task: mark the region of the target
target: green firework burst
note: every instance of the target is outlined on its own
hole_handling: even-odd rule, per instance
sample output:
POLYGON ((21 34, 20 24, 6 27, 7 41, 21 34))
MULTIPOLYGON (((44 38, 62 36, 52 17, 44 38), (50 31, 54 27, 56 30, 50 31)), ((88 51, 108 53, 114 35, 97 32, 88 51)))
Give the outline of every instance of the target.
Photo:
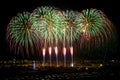
POLYGON ((62 19, 63 17, 61 13, 61 12, 56 9, 54 9, 50 7, 51 8, 47 7, 43 7, 41 8, 36 9, 33 13, 33 15, 34 13, 33 18, 31 16, 31 19, 34 19, 34 20, 31 20, 33 21, 33 25, 34 23, 36 24, 33 26, 36 26, 37 27, 39 32, 38 33, 42 40, 40 41, 44 41, 42 43, 44 42, 44 47, 47 43, 52 44, 55 42, 56 42, 56 43, 62 39, 62 34, 61 36, 62 32, 61 28, 63 24, 61 23, 63 23, 62 19), (46 9, 44 14, 43 12, 45 11, 41 11, 47 8, 47 11, 46 9), (34 22, 35 19, 36 20, 35 22, 34 22), (37 13, 38 12, 40 13, 37 13))
POLYGON ((98 34, 100 31, 101 30, 105 27, 104 20, 103 16, 99 10, 93 9, 86 9, 88 10, 83 10, 80 14, 80 15, 81 16, 77 17, 76 21, 77 20, 76 22, 78 23, 78 26, 80 26, 82 34, 83 33, 88 34, 92 36, 94 36, 98 35, 98 34))
MULTIPOLYGON (((75 21, 77 17, 77 12, 73 11, 69 11, 67 9, 64 13, 63 11, 64 19, 64 28, 63 26, 64 31, 63 29, 64 33, 63 32, 65 39, 66 40, 68 40, 66 41, 71 43, 75 40, 78 39, 80 32, 80 27, 76 26, 76 25, 75 21)), ((64 39, 64 38, 63 37, 63 39, 64 39)))
POLYGON ((31 13, 25 12, 21 13, 23 14, 18 14, 16 17, 12 18, 7 28, 7 39, 12 49, 14 49, 16 53, 20 53, 20 51, 23 55, 24 52, 28 54, 29 56, 30 51, 33 52, 34 52, 33 45, 35 48, 35 44, 37 40, 37 36, 38 36, 35 29, 31 27, 31 24, 29 20, 30 14, 31 13))
POLYGON ((85 46, 89 48, 90 49, 94 47, 97 47, 101 45, 103 46, 105 43, 106 42, 107 42, 109 38, 110 40, 110 36, 112 33, 111 28, 111 26, 112 28, 111 23, 107 18, 102 11, 95 9, 85 9, 87 10, 83 10, 77 18, 76 20, 77 26, 79 26, 81 29, 81 35, 80 33, 81 37, 80 38, 79 37, 80 41, 81 46, 85 46))

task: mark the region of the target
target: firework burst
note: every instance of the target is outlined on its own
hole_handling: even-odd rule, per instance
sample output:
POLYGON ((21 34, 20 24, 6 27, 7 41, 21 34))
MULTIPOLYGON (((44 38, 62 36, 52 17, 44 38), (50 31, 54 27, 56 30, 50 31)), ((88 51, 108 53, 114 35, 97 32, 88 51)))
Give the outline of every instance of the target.
POLYGON ((81 47, 85 46, 89 48, 90 49, 94 47, 97 47, 101 45, 103 46, 107 40, 111 38, 110 35, 112 34, 112 30, 111 29, 112 25, 110 21, 108 19, 104 14, 102 11, 95 9, 85 9, 87 10, 83 10, 76 19, 77 27, 78 25, 81 29, 81 33, 79 39, 80 39, 79 43, 80 41, 80 45, 81 47))
POLYGON ((28 56, 30 54, 28 53, 33 53, 34 51, 34 47, 37 45, 35 44, 37 40, 37 36, 36 29, 35 31, 33 27, 32 29, 30 22, 29 21, 30 13, 26 12, 21 13, 23 14, 18 14, 17 16, 12 18, 7 28, 7 40, 9 43, 11 50, 14 50, 16 54, 22 53, 23 56, 23 53, 27 53, 28 56))
POLYGON ((77 12, 65 10, 67 11, 63 12, 64 20, 63 33, 63 37, 64 41, 63 39, 64 43, 65 41, 69 44, 72 45, 72 42, 77 39, 78 39, 78 38, 80 34, 80 27, 76 26, 75 19, 76 21, 77 16, 77 12))
POLYGON ((34 10, 33 15, 31 18, 33 20, 30 20, 34 23, 32 24, 37 27, 39 32, 38 33, 41 38, 41 41, 44 41, 41 43, 44 43, 43 47, 44 46, 48 45, 46 44, 50 45, 54 45, 53 44, 55 41, 56 43, 60 40, 62 39, 62 35, 61 35, 62 33, 61 28, 63 24, 62 23, 62 17, 63 17, 61 13, 61 12, 54 8, 48 7, 42 7, 40 8, 36 8, 38 9, 34 10))
POLYGON ((43 57, 43 63, 45 66, 45 57, 48 52, 49 54, 50 66, 52 62, 52 53, 55 53, 56 57, 56 62, 57 66, 59 62, 58 56, 60 55, 58 54, 62 52, 63 49, 64 63, 65 67, 66 65, 66 58, 67 53, 70 53, 71 55, 71 62, 73 65, 73 54, 76 52, 77 55, 77 50, 86 52, 90 53, 90 51, 95 50, 97 51, 97 49, 102 47, 102 50, 105 45, 110 45, 110 40, 111 42, 113 38, 116 38, 115 34, 115 30, 113 25, 111 22, 102 11, 95 9, 87 9, 80 12, 70 11, 69 10, 63 11, 57 8, 52 7, 48 6, 43 6, 45 7, 39 7, 34 10, 31 14, 27 12, 23 12, 22 14, 18 14, 17 16, 12 18, 7 28, 7 40, 10 46, 11 50, 14 50, 16 54, 22 53, 20 54, 28 56, 32 54, 29 53, 34 53, 31 55, 36 55, 35 52, 39 53, 40 57, 42 53, 43 57), (79 44, 73 42, 77 42, 81 44, 79 44), (23 54, 26 53, 28 54, 23 54))

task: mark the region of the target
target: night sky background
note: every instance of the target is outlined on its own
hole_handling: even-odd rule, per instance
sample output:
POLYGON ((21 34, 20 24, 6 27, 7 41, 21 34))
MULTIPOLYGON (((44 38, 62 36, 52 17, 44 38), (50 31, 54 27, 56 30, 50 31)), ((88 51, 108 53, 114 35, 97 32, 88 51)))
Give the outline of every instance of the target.
POLYGON ((31 13, 34 12, 32 11, 38 7, 45 6, 53 6, 57 8, 59 8, 63 10, 70 10, 79 11, 79 12, 83 10, 84 9, 91 8, 95 8, 100 10, 105 13, 105 14, 113 23, 114 24, 117 31, 118 37, 117 47, 115 53, 113 53, 111 54, 114 60, 115 59, 119 59, 120 61, 120 41, 119 43, 120 37, 120 33, 119 29, 120 25, 120 11, 119 13, 120 9, 119 10, 120 3, 116 0, 62 0, 64 1, 60 0, 45 0, 47 1, 43 0, 4 0, 0 0, 0 59, 8 59, 14 57, 14 55, 10 52, 9 47, 7 43, 5 37, 6 39, 6 32, 7 26, 12 18, 13 17, 17 15, 19 13, 23 13, 21 12, 27 11, 31 13))

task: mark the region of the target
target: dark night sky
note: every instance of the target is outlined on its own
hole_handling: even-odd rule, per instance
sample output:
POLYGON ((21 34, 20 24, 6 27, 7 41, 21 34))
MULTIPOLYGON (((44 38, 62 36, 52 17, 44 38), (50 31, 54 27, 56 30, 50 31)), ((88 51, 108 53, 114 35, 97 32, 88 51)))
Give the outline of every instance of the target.
MULTIPOLYGON (((17 15, 17 13, 22 13, 24 11, 32 12, 35 8, 43 6, 52 6, 65 10, 67 9, 70 10, 80 11, 87 8, 95 8, 100 10, 104 12, 107 16, 114 24, 116 27, 119 39, 118 40, 120 39, 120 33, 119 29, 120 23, 120 11, 118 3, 119 5, 119 3, 114 0, 70 0, 72 1, 68 0, 46 0, 48 1, 42 0, 4 0, 0 0, 0 59, 5 58, 9 56, 13 56, 10 54, 9 47, 7 44, 5 39, 6 35, 6 29, 8 24, 12 17, 17 15)), ((117 59, 118 57, 119 59, 120 55, 119 52, 115 54, 117 59)), ((119 47, 118 49, 120 49, 119 47)))

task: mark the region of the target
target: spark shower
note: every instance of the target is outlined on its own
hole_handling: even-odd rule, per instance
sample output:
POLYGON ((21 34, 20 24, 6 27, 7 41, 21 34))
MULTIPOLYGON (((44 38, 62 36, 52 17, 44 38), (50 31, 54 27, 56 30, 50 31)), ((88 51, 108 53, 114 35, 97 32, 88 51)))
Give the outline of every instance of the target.
POLYGON ((91 48, 96 48, 101 46, 105 44, 108 40, 113 38, 114 33, 113 29, 114 27, 110 20, 107 17, 102 11, 95 9, 86 9, 79 12, 79 11, 66 10, 64 11, 60 9, 54 7, 46 6, 36 8, 32 13, 27 12, 19 13, 17 16, 13 17, 8 25, 7 30, 7 34, 6 38, 10 47, 10 50, 15 52, 14 53, 18 55, 21 54, 22 56, 26 55, 28 56, 32 55, 42 56, 42 61, 44 66, 46 63, 46 55, 49 55, 49 61, 50 67, 52 64, 52 54, 55 54, 55 57, 56 65, 59 66, 59 55, 63 55, 63 65, 66 66, 67 60, 66 56, 68 55, 66 54, 70 54, 71 57, 69 58, 71 59, 70 63, 73 67, 74 61, 74 57, 75 47, 78 47, 80 51, 81 50, 84 48, 86 48, 89 50, 93 49, 91 48))

